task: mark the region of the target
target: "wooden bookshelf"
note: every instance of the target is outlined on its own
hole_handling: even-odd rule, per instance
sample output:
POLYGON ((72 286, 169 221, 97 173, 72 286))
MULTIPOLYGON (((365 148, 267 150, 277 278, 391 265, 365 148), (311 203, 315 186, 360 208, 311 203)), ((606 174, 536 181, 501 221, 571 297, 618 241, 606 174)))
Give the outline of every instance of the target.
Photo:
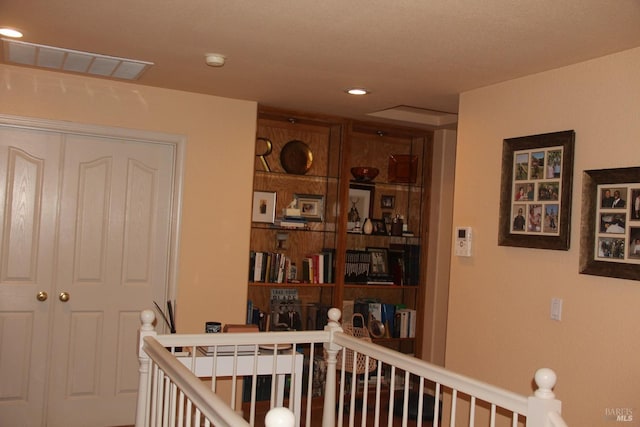
MULTIPOLYGON (((333 250, 333 279, 324 283, 277 283, 248 280, 248 296, 254 306, 268 309, 271 289, 296 288, 301 302, 341 307, 345 300, 368 299, 401 305, 416 310, 417 325, 422 325, 428 248, 426 244, 428 233, 433 132, 376 123, 355 122, 344 118, 324 116, 260 107, 258 113, 256 153, 264 152, 265 140, 270 140, 272 151, 266 158, 269 168, 267 172, 261 158, 255 157, 254 191, 276 192, 276 216, 280 216, 296 195, 311 195, 323 197, 322 221, 308 221, 305 229, 281 229, 269 223, 252 223, 250 249, 255 251, 284 253, 297 268, 299 281, 301 266, 306 256, 328 249, 333 250), (379 174, 371 184, 371 211, 362 214, 378 220, 401 215, 407 225, 404 235, 370 235, 348 232, 349 192, 354 179, 350 171, 353 166, 366 166, 378 168, 379 174), (370 285, 358 283, 345 283, 346 250, 368 248, 386 248, 396 256, 400 253, 411 252, 411 258, 404 258, 404 269, 400 280, 397 275, 393 285, 370 285), (283 149, 290 141, 304 141, 314 160, 306 173, 286 173, 280 158, 283 149), (279 248, 277 239, 286 234, 286 241, 279 248)), ((420 353, 421 330, 418 326, 415 339, 387 339, 384 344, 408 353, 420 353)))

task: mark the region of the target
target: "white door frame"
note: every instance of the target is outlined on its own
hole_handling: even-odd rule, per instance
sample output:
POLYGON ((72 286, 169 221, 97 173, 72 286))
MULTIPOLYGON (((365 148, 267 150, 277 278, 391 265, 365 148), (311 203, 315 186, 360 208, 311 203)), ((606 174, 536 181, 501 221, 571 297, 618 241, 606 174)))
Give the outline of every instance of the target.
POLYGON ((35 118, 6 115, 0 114, 0 125, 10 127, 43 131, 49 131, 83 135, 99 136, 105 138, 119 138, 147 143, 163 144, 172 146, 175 154, 174 173, 174 183, 176 187, 173 191, 171 229, 169 263, 169 279, 166 300, 175 300, 177 295, 177 289, 180 230, 182 207, 184 161, 184 154, 186 147, 186 136, 166 133, 122 128, 94 125, 35 118))
MULTIPOLYGON (((169 148, 173 156, 173 162, 171 166, 171 190, 172 195, 169 203, 169 228, 167 260, 166 288, 162 291, 164 300, 176 300, 177 290, 181 211, 183 188, 184 155, 186 142, 186 136, 163 133, 75 123, 33 118, 4 115, 0 114, 0 125, 4 128, 25 130, 37 132, 49 132, 70 135, 78 135, 95 137, 120 143, 120 141, 125 140, 132 143, 159 144, 169 148)), ((46 384, 43 391, 47 397, 49 386, 49 373, 51 368, 47 359, 44 370, 47 374, 46 384)), ((46 396, 42 413, 43 420, 47 419, 48 407, 46 396)), ((50 331, 48 341, 50 341, 52 336, 50 331)), ((51 347, 51 341, 46 346, 51 347)))

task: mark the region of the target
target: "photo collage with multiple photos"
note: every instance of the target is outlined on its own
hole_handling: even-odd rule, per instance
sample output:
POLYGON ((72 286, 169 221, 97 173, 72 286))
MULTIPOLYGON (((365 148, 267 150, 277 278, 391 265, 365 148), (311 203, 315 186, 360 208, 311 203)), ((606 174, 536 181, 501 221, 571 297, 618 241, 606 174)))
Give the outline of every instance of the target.
POLYGON ((563 146, 539 149, 514 151, 513 192, 511 215, 511 232, 515 234, 538 235, 559 235, 560 229, 559 225, 561 192, 563 146))
POLYGON ((603 261, 621 261, 640 264, 640 183, 598 185, 598 207, 595 226, 596 234, 596 246, 595 250, 596 258, 603 261))

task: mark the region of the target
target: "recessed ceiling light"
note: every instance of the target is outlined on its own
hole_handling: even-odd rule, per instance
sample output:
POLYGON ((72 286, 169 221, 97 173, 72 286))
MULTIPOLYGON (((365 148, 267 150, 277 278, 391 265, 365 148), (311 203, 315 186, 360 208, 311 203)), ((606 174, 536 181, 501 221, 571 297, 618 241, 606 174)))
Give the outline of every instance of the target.
POLYGON ((13 38, 19 38, 23 37, 23 33, 18 30, 14 28, 5 27, 1 27, 0 30, 0 35, 13 38))
POLYGON ((365 95, 371 93, 365 89, 361 88, 352 88, 345 91, 349 94, 354 95, 365 95))
POLYGON ((226 58, 225 56, 220 54, 214 53, 207 53, 206 55, 205 53, 206 64, 213 67, 221 67, 225 64, 226 58))

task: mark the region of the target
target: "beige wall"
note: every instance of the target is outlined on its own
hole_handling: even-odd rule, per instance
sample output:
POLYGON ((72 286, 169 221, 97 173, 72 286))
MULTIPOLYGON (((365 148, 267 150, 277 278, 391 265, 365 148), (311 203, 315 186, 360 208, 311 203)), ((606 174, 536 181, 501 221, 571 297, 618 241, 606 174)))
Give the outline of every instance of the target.
POLYGON ((218 320, 224 323, 241 323, 245 320, 251 200, 256 112, 256 103, 201 95, 30 69, 0 65, 0 114, 49 119, 185 135, 187 139, 184 163, 184 186, 178 280, 178 311, 177 324, 179 332, 202 332, 205 320, 218 320))
POLYGON ((564 417, 572 426, 604 426, 618 424, 604 419, 606 408, 634 408, 634 423, 640 416, 640 332, 640 282, 578 274, 580 234, 582 170, 640 166, 640 48, 464 93, 461 98, 456 167, 453 225, 473 226, 473 258, 452 257, 446 367, 501 384, 517 392, 530 393, 533 373, 538 367, 552 367, 559 377, 556 393, 564 401, 564 417), (501 154, 503 138, 558 131, 574 129, 576 134, 570 250, 558 251, 497 246, 501 154), (564 299, 562 322, 549 320, 551 297, 564 299))

